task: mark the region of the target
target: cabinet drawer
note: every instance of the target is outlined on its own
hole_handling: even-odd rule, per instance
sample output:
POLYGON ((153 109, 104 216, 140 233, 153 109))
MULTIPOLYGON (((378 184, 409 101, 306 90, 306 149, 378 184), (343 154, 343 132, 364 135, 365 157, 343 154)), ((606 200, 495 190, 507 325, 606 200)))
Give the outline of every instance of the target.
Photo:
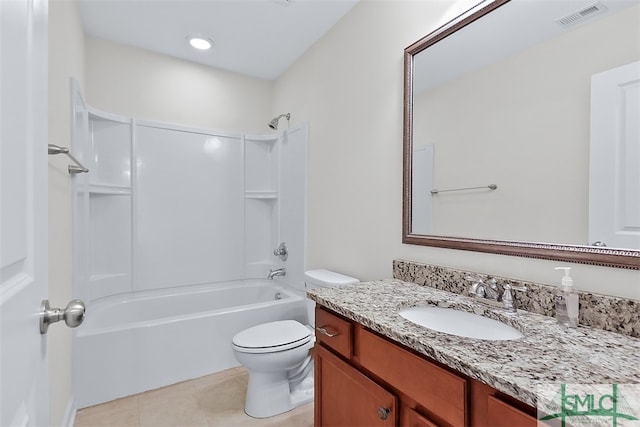
POLYGON ((535 427, 537 424, 537 419, 531 416, 509 404, 498 399, 492 396, 488 396, 487 408, 488 416, 487 421, 489 426, 496 427, 535 427))
POLYGON ((327 311, 317 306, 315 312, 316 338, 316 342, 320 342, 347 358, 351 358, 353 347, 353 326, 351 322, 327 311))
POLYGON ((466 394, 467 380, 456 375, 362 328, 358 327, 355 331, 355 353, 359 359, 360 365, 390 385, 395 389, 411 398, 445 423, 454 426, 466 425, 465 413, 466 409, 466 394))

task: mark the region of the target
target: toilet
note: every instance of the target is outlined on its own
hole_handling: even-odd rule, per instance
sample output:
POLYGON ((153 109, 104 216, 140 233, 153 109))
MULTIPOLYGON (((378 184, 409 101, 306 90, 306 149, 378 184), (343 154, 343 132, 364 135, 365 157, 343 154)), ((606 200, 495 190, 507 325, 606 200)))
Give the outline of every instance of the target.
MULTIPOLYGON (((257 325, 244 330, 235 335, 232 340, 232 346, 236 359, 250 372, 245 405, 245 411, 250 417, 265 418, 280 414, 313 400, 313 362, 311 352, 315 337, 312 327, 300 323, 294 320, 282 320, 257 325)), ((313 270, 305 272, 305 288, 331 287, 359 283, 357 279, 326 270, 313 270)), ((314 324, 313 302, 308 300, 309 319, 310 325, 314 324)))

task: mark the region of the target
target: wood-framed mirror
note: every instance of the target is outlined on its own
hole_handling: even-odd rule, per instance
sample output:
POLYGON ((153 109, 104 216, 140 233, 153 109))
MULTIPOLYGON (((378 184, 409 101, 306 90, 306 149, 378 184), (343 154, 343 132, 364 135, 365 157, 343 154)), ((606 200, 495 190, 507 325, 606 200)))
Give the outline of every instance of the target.
POLYGON ((561 2, 535 2, 519 0, 486 0, 404 49, 403 203, 403 243, 640 270, 640 132, 636 114, 640 111, 640 4, 637 0, 568 0, 561 2), (611 100, 611 76, 623 67, 627 70, 616 90, 618 98, 611 100), (624 111, 614 118, 608 116, 611 109, 624 111), (609 99, 609 104, 601 106, 600 99, 609 99))

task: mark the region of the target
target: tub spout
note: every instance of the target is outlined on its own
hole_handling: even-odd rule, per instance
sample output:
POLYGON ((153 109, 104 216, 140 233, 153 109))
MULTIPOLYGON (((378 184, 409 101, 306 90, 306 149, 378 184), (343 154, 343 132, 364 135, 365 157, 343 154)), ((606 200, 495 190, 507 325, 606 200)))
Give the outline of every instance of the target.
POLYGON ((278 268, 276 269, 271 269, 269 273, 267 278, 271 280, 272 280, 274 276, 284 276, 286 275, 286 271, 285 268, 278 268))

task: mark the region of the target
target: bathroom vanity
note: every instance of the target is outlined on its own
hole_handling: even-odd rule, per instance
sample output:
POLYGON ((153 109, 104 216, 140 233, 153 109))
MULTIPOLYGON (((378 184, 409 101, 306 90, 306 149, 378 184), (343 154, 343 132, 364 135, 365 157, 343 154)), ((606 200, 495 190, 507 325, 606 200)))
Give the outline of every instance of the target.
POLYGON ((397 280, 383 280, 336 288, 311 290, 308 297, 316 301, 315 392, 315 426, 498 426, 536 426, 537 387, 563 383, 640 383, 640 368, 637 363, 640 352, 640 339, 591 328, 564 329, 558 326, 553 318, 523 311, 512 314, 486 306, 465 296, 397 280), (496 341, 467 338, 434 331, 411 322, 398 315, 400 309, 412 306, 438 306, 473 312, 508 324, 522 332, 524 337, 513 340, 496 341))
POLYGON ((317 391, 315 425, 403 426, 424 427, 447 425, 536 426, 535 409, 475 380, 470 378, 371 331, 360 324, 318 307, 315 318, 320 320, 328 334, 318 333, 315 364, 317 391))

